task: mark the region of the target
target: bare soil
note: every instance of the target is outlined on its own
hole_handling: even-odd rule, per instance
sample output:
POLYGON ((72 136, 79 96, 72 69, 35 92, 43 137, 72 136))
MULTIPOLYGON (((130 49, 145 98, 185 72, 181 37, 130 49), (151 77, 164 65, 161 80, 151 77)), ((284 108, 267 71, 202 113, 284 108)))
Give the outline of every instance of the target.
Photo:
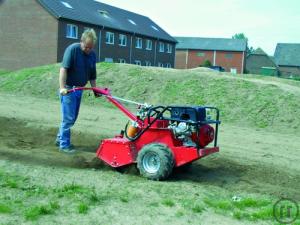
MULTIPOLYGON (((0 94, 0 160, 11 162, 12 166, 16 164, 23 164, 27 167, 46 167, 75 168, 80 169, 91 168, 110 173, 111 169, 106 166, 95 158, 95 153, 101 140, 116 134, 122 129, 126 122, 126 118, 118 111, 113 108, 102 107, 98 105, 90 106, 83 102, 78 121, 73 130, 72 137, 73 142, 80 151, 76 154, 71 156, 60 153, 54 143, 56 133, 60 118, 59 107, 59 101, 54 101, 30 97, 0 94)), ((219 137, 220 152, 198 161, 194 163, 188 171, 175 172, 170 178, 169 182, 181 183, 188 185, 196 185, 213 186, 236 193, 246 192, 250 194, 260 193, 259 194, 275 196, 276 198, 287 197, 300 201, 300 134, 282 133, 278 131, 269 131, 238 126, 230 124, 222 124, 219 137)), ((213 221, 206 213, 202 215, 203 221, 213 221)), ((137 170, 128 171, 128 176, 138 176, 137 170)), ((224 220, 221 215, 213 218, 220 218, 219 222, 224 220)), ((229 219, 229 223, 234 224, 233 220, 229 219)))

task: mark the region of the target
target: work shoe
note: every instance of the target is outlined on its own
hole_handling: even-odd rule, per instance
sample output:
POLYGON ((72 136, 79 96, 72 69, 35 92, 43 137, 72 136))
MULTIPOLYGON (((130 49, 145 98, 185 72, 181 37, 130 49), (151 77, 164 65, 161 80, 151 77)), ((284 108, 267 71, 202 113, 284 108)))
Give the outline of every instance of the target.
POLYGON ((76 152, 74 145, 71 144, 69 147, 61 148, 59 148, 59 151, 64 153, 71 154, 72 154, 76 152))

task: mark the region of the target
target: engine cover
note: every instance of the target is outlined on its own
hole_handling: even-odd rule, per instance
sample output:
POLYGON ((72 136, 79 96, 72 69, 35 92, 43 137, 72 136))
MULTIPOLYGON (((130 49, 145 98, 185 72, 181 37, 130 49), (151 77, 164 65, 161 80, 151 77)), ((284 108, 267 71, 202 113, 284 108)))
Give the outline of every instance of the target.
POLYGON ((200 121, 205 121, 206 119, 206 111, 205 107, 199 107, 201 106, 193 107, 174 106, 171 106, 171 119, 178 120, 190 120, 195 122, 200 121))

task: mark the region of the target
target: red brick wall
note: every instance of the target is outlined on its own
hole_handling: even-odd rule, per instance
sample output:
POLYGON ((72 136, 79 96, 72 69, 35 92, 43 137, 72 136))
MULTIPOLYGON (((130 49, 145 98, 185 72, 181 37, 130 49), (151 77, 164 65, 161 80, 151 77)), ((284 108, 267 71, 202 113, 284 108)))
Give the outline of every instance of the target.
POLYGON ((188 68, 194 68, 198 67, 203 64, 205 60, 209 60, 213 65, 213 51, 195 50, 189 50, 188 64, 188 68), (203 57, 202 55, 200 56, 199 54, 203 54, 203 57))
MULTIPOLYGON (((179 69, 188 68, 194 68, 198 67, 203 64, 205 60, 209 60, 214 66, 214 51, 200 50, 188 50, 188 61, 186 65, 186 56, 187 50, 176 50, 176 64, 175 68, 179 69)), ((216 51, 215 60, 215 65, 217 66, 221 66, 226 70, 224 71, 230 72, 231 67, 232 68, 236 68, 237 69, 237 73, 243 73, 243 69, 245 66, 245 59, 244 62, 244 66, 243 63, 243 52, 221 51, 216 51), (233 57, 229 58, 225 56, 230 56, 228 55, 232 56, 233 57)))
POLYGON ((243 57, 243 53, 241 52, 220 51, 217 51, 216 54, 216 65, 221 66, 226 70, 224 71, 230 72, 231 67, 232 68, 236 68, 237 69, 237 73, 243 73, 242 71, 243 57), (231 54, 232 56, 232 58, 226 58, 226 54, 231 54))

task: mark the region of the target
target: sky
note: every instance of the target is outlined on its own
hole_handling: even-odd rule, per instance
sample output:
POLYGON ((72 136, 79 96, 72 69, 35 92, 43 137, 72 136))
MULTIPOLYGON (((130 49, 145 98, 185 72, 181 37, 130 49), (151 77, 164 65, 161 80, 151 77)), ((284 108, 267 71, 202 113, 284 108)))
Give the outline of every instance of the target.
POLYGON ((235 34, 243 32, 248 39, 248 46, 255 49, 259 47, 263 49, 268 55, 273 55, 276 47, 276 43, 300 43, 300 0, 202 0, 98 0, 101 2, 149 17, 152 20, 172 36, 199 37, 230 38, 235 34))

